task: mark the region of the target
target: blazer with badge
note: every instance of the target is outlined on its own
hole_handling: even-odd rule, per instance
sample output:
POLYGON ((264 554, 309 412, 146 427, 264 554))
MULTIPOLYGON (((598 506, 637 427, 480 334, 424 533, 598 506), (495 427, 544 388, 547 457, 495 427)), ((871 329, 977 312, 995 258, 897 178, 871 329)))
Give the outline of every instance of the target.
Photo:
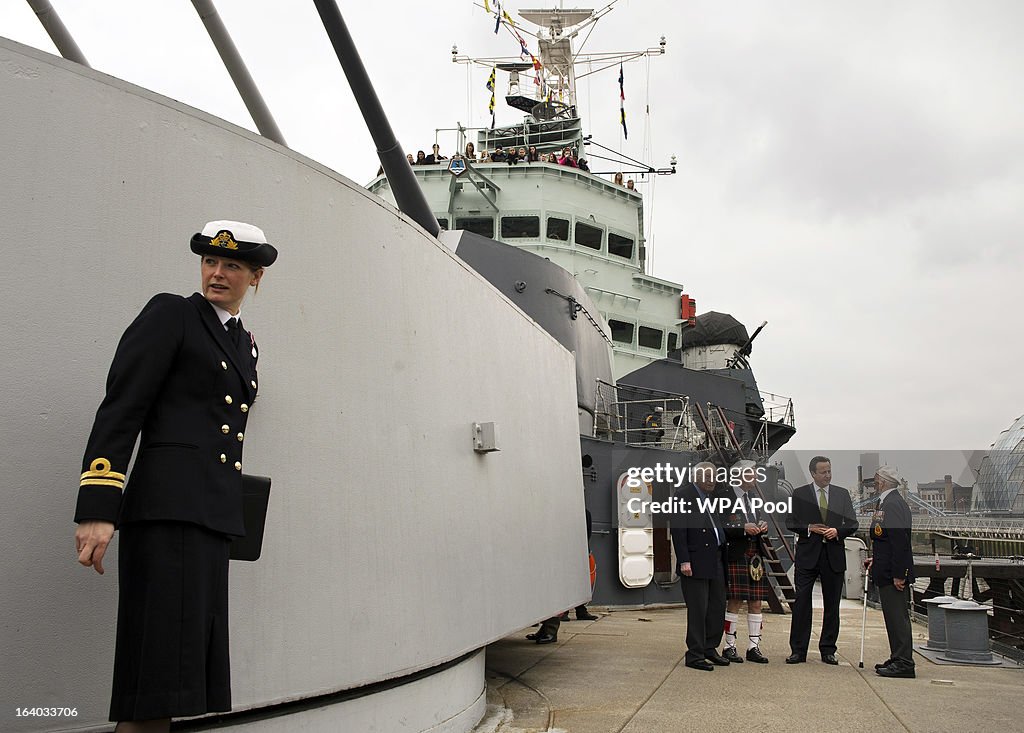
POLYGON ((897 490, 890 490, 873 514, 871 524, 872 553, 871 576, 876 586, 891 585, 894 579, 902 579, 909 583, 914 581, 914 561, 911 543, 911 512, 906 501, 897 490))
POLYGON ((166 293, 154 296, 121 337, 108 374, 105 398, 99 406, 84 457, 75 521, 104 520, 119 524, 156 520, 189 522, 226 535, 245 535, 242 513, 242 451, 248 412, 257 392, 257 347, 250 334, 242 330, 239 347, 235 346, 212 306, 198 292, 188 298, 166 293), (125 478, 135 442, 141 431, 138 452, 130 479, 125 478))
MULTIPOLYGON (((671 536, 676 555, 677 566, 685 562, 690 562, 694 578, 712 579, 724 573, 724 548, 719 547, 715 531, 716 526, 724 541, 725 536, 720 517, 699 511, 697 503, 698 495, 696 488, 692 485, 684 485, 673 495, 680 500, 679 507, 685 507, 686 511, 673 514, 671 522, 671 536)), ((715 495, 707 495, 709 499, 713 499, 715 495)))
POLYGON ((808 484, 796 488, 793 493, 793 510, 786 523, 787 528, 796 534, 797 540, 795 563, 799 568, 810 569, 818 566, 822 549, 826 552, 831 569, 837 573, 846 571, 845 538, 853 535, 858 530, 858 524, 850 495, 846 489, 835 485, 829 485, 827 519, 824 524, 837 529, 838 535, 835 540, 826 541, 820 534, 807 532, 809 525, 822 523, 816 485, 808 484))

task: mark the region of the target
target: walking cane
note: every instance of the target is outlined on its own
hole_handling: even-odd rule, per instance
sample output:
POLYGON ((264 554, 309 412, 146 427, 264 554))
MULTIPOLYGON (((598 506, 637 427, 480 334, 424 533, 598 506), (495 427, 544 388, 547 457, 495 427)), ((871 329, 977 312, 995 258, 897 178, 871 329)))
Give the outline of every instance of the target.
POLYGON ((859 669, 864 669, 864 647, 865 641, 866 619, 867 598, 869 575, 868 568, 865 566, 864 575, 864 582, 863 595, 861 640, 860 653, 860 658, 858 664, 859 669))

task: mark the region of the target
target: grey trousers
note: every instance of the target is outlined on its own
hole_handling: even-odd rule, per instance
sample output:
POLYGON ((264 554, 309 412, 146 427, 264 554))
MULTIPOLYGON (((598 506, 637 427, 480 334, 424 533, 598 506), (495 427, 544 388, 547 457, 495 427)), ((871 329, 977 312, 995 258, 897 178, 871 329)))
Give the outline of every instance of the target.
POLYGON ((902 591, 897 590, 893 584, 879 586, 878 591, 890 647, 890 658, 910 667, 914 667, 911 623, 909 614, 910 584, 906 585, 902 591))

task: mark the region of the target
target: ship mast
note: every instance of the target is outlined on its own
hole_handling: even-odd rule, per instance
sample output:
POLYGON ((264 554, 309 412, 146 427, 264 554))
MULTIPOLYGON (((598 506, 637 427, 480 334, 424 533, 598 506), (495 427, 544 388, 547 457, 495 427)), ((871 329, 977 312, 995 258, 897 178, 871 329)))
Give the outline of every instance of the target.
MULTIPOLYGON (((636 59, 665 53, 665 38, 661 37, 659 47, 635 51, 586 54, 573 50, 574 40, 584 31, 590 29, 612 10, 617 0, 600 9, 562 8, 527 9, 519 11, 520 18, 536 28, 532 32, 506 18, 499 22, 520 45, 520 57, 476 58, 459 54, 456 46, 452 51, 452 62, 499 69, 509 74, 508 92, 505 98, 506 104, 527 113, 525 124, 514 128, 480 133, 478 143, 482 149, 491 149, 499 145, 536 145, 540 151, 559 150, 566 145, 581 150, 585 141, 578 109, 577 85, 580 79, 636 59), (536 56, 528 49, 526 35, 536 39, 536 56), (533 89, 521 82, 522 74, 533 78, 533 89), (577 65, 586 65, 588 70, 577 73, 577 65)), ((589 35, 589 31, 580 44, 581 50, 589 35)), ((663 172, 646 166, 650 173, 663 172)))

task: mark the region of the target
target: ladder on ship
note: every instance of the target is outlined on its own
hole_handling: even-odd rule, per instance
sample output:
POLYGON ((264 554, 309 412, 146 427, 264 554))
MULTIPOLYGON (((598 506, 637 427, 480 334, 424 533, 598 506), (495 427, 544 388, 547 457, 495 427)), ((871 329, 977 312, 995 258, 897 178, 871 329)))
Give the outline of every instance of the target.
MULTIPOLYGON (((780 551, 785 551, 792 567, 794 560, 793 549, 785 538, 784 529, 779 523, 775 514, 768 514, 770 529, 763 543, 767 568, 766 573, 771 591, 767 599, 770 610, 774 613, 783 614, 790 612, 795 601, 795 588, 781 561, 780 551)), ((710 444, 723 460, 727 460, 728 456, 718 440, 716 433, 712 428, 712 416, 716 416, 735 453, 742 456, 741 448, 727 420, 723 409, 719 406, 708 403, 706 412, 698 402, 693 404, 703 425, 710 444)), ((756 487, 757 496, 764 500, 760 487, 756 487)))

